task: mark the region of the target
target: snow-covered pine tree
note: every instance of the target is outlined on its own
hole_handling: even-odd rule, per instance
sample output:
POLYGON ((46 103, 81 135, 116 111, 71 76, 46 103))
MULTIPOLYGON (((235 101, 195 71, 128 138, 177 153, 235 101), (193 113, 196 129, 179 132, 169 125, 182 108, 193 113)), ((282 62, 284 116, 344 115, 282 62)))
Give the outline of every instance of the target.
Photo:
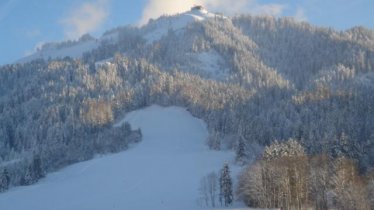
POLYGON ((226 162, 225 164, 221 171, 220 180, 219 178, 220 184, 220 198, 221 206, 223 202, 226 207, 232 204, 233 200, 233 185, 230 173, 229 165, 226 162))
POLYGON ((35 181, 32 170, 32 169, 31 165, 26 171, 24 175, 21 180, 21 185, 30 185, 36 183, 36 179, 35 181))
POLYGON ((38 182, 39 179, 44 177, 45 175, 44 171, 42 167, 42 163, 41 159, 39 155, 35 155, 31 164, 24 175, 21 181, 21 185, 30 185, 35 183, 38 182))
POLYGON ((243 137, 240 137, 238 143, 238 145, 236 151, 236 160, 239 164, 243 164, 244 163, 246 154, 245 153, 245 145, 243 137))
POLYGON ((42 163, 41 159, 39 155, 35 155, 33 159, 33 163, 32 166, 33 172, 35 179, 39 180, 39 179, 44 177, 45 175, 44 171, 42 167, 42 163))
POLYGON ((0 175, 0 192, 4 192, 4 191, 8 190, 10 183, 10 177, 8 172, 5 168, 0 175))

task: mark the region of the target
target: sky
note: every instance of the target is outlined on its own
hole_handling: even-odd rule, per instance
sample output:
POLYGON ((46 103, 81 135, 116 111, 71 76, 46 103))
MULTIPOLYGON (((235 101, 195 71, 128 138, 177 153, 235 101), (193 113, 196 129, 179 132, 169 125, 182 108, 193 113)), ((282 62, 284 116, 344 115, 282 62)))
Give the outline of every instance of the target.
POLYGON ((79 38, 83 34, 89 33, 97 38, 107 30, 120 26, 131 25, 139 26, 147 23, 150 18, 156 18, 163 14, 173 14, 185 11, 194 5, 204 5, 210 12, 221 12, 228 16, 245 13, 255 15, 270 15, 278 17, 291 16, 301 21, 306 21, 318 26, 331 27, 340 30, 345 30, 355 26, 363 26, 374 30, 374 0, 368 0, 136 0, 10 0, 0 0, 0 65, 9 64, 23 57, 31 54, 44 43, 54 41, 60 41, 79 38))

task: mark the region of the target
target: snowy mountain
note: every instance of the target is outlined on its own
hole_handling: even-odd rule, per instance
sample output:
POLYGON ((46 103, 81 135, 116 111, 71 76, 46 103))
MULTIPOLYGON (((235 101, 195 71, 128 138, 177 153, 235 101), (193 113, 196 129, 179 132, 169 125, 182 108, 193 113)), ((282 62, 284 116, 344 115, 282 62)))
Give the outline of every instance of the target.
MULTIPOLYGON (((126 208, 122 202, 129 202, 133 208, 148 209, 146 205, 176 209, 178 200, 182 208, 195 209, 199 196, 198 181, 212 171, 218 172, 224 162, 229 161, 235 181, 241 165, 248 166, 255 161, 262 161, 263 148, 273 145, 276 151, 285 142, 290 142, 310 161, 322 154, 329 158, 338 178, 339 160, 346 158, 360 170, 354 173, 365 176, 373 170, 374 164, 374 55, 374 31, 359 26, 346 31, 318 27, 289 18, 257 17, 243 15, 232 17, 211 13, 200 7, 196 7, 184 13, 158 18, 141 27, 126 26, 109 30, 98 39, 85 35, 78 40, 46 44, 31 56, 21 59, 18 63, 0 67, 0 191, 10 191, 0 195, 0 208, 23 209, 25 204, 47 209, 53 204, 34 202, 45 196, 59 203, 59 196, 76 197, 83 194, 100 201, 99 187, 113 193, 96 206, 101 209, 110 205, 113 209, 126 208), (149 203, 140 202, 142 193, 151 197, 149 203), (33 198, 23 204, 17 199, 33 198), (129 123, 121 124, 124 115, 129 123), (164 169, 170 176, 162 177, 164 169), (149 185, 153 192, 143 190, 149 185), (162 188, 167 179, 170 184, 162 188), (112 179, 104 179, 107 173, 112 179), (173 198, 168 201, 166 193, 173 198)), ((60 205, 67 208, 96 208, 95 204, 77 203, 60 205)), ((247 204, 260 206, 260 202, 246 198, 247 204)), ((348 199, 342 191, 340 206, 348 199)), ((320 202, 308 196, 307 204, 320 202)), ((352 186, 371 182, 367 179, 352 186)), ((365 195, 369 190, 356 194, 365 195)), ((316 192, 304 191, 308 195, 316 192)), ((325 185, 335 186, 333 182, 325 185)), ((304 189, 315 189, 310 186, 304 189)))
MULTIPOLYGON (((120 45, 121 43, 120 37, 121 29, 115 29, 105 33, 101 38, 96 39, 86 34, 77 41, 70 41, 59 43, 49 43, 45 44, 32 55, 20 59, 17 63, 26 63, 38 59, 42 59, 46 60, 51 59, 61 59, 68 57, 78 59, 83 57, 85 53, 89 53, 95 50, 100 51, 102 46, 113 45, 120 45)), ((141 37, 145 40, 146 45, 151 45, 162 38, 167 36, 170 32, 176 33, 178 36, 187 31, 186 27, 191 24, 207 20, 226 19, 228 18, 220 14, 209 13, 205 8, 194 7, 189 11, 179 14, 171 16, 163 16, 155 20, 150 20, 148 24, 140 28, 141 37)), ((224 66, 225 62, 223 58, 214 50, 195 53, 189 53, 189 55, 193 61, 191 65, 184 66, 182 64, 181 68, 207 77, 221 80, 225 80, 228 75, 228 70, 226 66, 224 66)), ((95 62, 97 65, 108 64, 108 61, 112 59, 112 57, 107 58, 95 62)))
MULTIPOLYGON (((85 35, 75 42, 55 43, 49 43, 45 44, 32 55, 22 58, 17 62, 23 63, 38 59, 46 59, 44 60, 68 57, 75 58, 81 58, 85 52, 89 52, 99 47, 104 42, 109 42, 114 44, 118 43, 118 35, 115 31, 111 33, 106 33, 98 39, 85 35)), ((207 19, 218 18, 227 18, 220 15, 211 13, 203 8, 192 8, 190 11, 172 16, 164 16, 155 21, 151 20, 143 29, 145 31, 143 36, 149 44, 160 39, 162 37, 166 35, 171 30, 177 32, 183 30, 187 25, 197 21, 203 21, 207 19)))

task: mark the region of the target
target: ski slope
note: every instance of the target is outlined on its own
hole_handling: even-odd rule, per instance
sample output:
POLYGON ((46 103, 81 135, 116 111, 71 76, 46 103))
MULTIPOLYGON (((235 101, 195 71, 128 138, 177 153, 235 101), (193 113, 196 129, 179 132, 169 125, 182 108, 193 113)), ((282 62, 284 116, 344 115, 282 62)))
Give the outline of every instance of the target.
MULTIPOLYGON (((126 115, 123 121, 119 122, 116 127, 127 120, 135 128, 141 128, 143 135, 143 141, 133 146, 128 150, 114 155, 109 155, 73 165, 55 173, 50 174, 37 184, 31 186, 14 188, 9 191, 0 195, 0 210, 14 210, 111 210, 122 210, 126 209, 141 210, 185 210, 200 209, 197 200, 199 196, 199 183, 202 177, 213 171, 218 172, 226 161, 232 162, 234 156, 233 152, 210 151, 205 144, 208 133, 204 122, 194 117, 183 108, 173 107, 164 108, 159 106, 152 106, 141 110, 132 112, 126 115)), ((238 167, 232 166, 233 174, 237 173, 238 167)))

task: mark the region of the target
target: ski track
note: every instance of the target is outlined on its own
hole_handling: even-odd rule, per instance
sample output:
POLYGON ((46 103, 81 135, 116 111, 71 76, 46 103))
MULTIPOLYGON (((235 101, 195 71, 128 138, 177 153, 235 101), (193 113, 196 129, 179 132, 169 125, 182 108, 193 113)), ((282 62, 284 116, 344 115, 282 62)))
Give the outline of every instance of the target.
MULTIPOLYGON (((164 108, 156 105, 127 114, 124 120, 118 123, 117 126, 126 121, 130 123, 134 129, 141 128, 143 136, 143 140, 128 150, 117 154, 102 156, 89 161, 78 163, 65 168, 57 172, 50 174, 35 185, 24 187, 16 187, 7 192, 0 195, 0 210, 104 210, 122 210, 126 209, 133 210, 183 210, 200 209, 197 203, 199 195, 199 184, 202 177, 213 171, 218 173, 225 162, 232 162, 234 158, 234 153, 226 151, 212 151, 207 148, 205 141, 208 136, 206 125, 203 121, 195 118, 183 108, 175 107, 164 108)), ((233 176, 239 171, 239 167, 232 166, 233 176)))

